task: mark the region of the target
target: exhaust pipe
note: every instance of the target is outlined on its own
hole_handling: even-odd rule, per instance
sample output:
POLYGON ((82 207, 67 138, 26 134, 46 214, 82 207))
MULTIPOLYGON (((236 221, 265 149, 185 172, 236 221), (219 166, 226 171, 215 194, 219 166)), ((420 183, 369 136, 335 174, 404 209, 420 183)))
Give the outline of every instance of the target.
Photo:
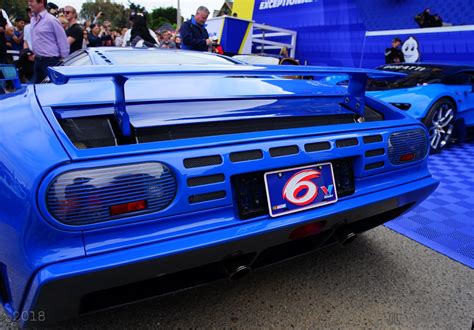
POLYGON ((357 234, 352 232, 347 233, 346 231, 342 231, 342 232, 336 234, 336 238, 339 242, 340 244, 344 246, 349 244, 357 238, 357 234))
POLYGON ((241 279, 247 275, 251 272, 251 268, 247 265, 236 265, 238 266, 227 265, 226 268, 228 275, 229 280, 233 281, 241 279))

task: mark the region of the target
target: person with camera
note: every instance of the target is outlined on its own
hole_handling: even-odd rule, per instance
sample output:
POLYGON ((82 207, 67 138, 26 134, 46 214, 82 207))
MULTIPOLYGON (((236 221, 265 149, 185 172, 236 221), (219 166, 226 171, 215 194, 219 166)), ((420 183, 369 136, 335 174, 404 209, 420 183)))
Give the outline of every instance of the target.
POLYGON ((443 26, 443 21, 441 17, 437 14, 432 14, 430 8, 426 8, 423 12, 415 16, 415 20, 421 29, 422 28, 439 27, 443 26))
POLYGON ((197 10, 195 15, 194 15, 187 21, 182 24, 180 29, 181 43, 181 48, 186 49, 200 51, 208 51, 212 50, 212 41, 209 37, 205 22, 206 22, 210 12, 206 7, 200 6, 197 10))
POLYGON ((113 37, 111 29, 111 22, 106 20, 107 21, 104 21, 100 28, 100 32, 99 35, 103 41, 103 45, 106 46, 114 46, 113 39, 113 37))
POLYGON ((159 47, 161 48, 176 49, 176 43, 171 40, 171 38, 172 36, 170 31, 163 31, 162 34, 162 39, 161 39, 159 47))

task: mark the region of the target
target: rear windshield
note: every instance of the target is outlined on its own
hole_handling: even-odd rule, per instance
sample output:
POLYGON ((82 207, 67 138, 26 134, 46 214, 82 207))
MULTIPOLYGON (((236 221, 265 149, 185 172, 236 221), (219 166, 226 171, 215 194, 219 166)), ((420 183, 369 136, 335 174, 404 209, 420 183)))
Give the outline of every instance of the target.
POLYGON ((408 88, 433 83, 440 83, 444 76, 444 68, 432 66, 408 65, 385 65, 378 68, 380 70, 406 73, 407 76, 397 79, 369 79, 367 85, 367 89, 372 91, 377 90, 404 88, 408 88))
POLYGON ((120 65, 159 64, 207 64, 234 65, 237 63, 227 58, 215 55, 207 54, 200 52, 186 52, 171 50, 155 50, 151 49, 147 51, 143 50, 138 51, 134 50, 127 51, 123 50, 119 51, 107 51, 107 57, 114 62, 114 64, 120 65))

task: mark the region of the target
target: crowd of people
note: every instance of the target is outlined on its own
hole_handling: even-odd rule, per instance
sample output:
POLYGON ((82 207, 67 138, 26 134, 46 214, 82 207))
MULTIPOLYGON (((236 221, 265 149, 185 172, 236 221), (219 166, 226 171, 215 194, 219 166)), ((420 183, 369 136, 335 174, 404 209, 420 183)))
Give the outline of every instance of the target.
POLYGON ((52 3, 48 3, 44 0, 28 0, 28 7, 25 11, 25 17, 17 17, 11 22, 6 11, 0 7, 0 63, 15 63, 19 70, 22 82, 40 83, 47 76, 47 67, 56 65, 62 59, 78 50, 90 47, 110 46, 115 47, 143 47, 176 48, 223 53, 222 49, 215 40, 210 38, 204 25, 209 15, 209 10, 203 6, 199 7, 191 19, 183 23, 180 30, 166 29, 151 30, 147 25, 146 14, 131 12, 129 27, 113 27, 110 21, 106 20, 104 12, 99 12, 92 21, 79 22, 77 10, 71 6, 60 8, 52 3))

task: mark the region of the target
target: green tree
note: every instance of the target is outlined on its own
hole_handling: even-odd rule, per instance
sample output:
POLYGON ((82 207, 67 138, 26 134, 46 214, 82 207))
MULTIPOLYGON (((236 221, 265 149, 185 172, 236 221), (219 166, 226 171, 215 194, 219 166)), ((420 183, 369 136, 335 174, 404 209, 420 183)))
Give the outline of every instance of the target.
POLYGON ((177 21, 176 22, 177 13, 177 9, 172 7, 162 7, 154 9, 153 10, 150 15, 151 17, 150 27, 151 26, 153 30, 165 23, 169 23, 175 25, 177 21))
POLYGON ((135 4, 134 2, 128 1, 129 8, 132 12, 139 13, 147 13, 147 12, 144 6, 138 5, 140 4, 135 4))
POLYGON ((0 8, 4 9, 7 13, 10 19, 14 19, 18 17, 26 18, 27 20, 27 15, 26 10, 28 5, 27 0, 2 0, 0 3, 0 8))
POLYGON ((92 1, 90 0, 84 3, 83 4, 80 11, 80 17, 86 20, 93 21, 96 16, 101 11, 104 15, 99 18, 99 22, 103 23, 102 22, 106 20, 110 21, 114 27, 123 27, 129 24, 130 9, 126 8, 121 4, 115 3, 108 0, 96 0, 92 1))

